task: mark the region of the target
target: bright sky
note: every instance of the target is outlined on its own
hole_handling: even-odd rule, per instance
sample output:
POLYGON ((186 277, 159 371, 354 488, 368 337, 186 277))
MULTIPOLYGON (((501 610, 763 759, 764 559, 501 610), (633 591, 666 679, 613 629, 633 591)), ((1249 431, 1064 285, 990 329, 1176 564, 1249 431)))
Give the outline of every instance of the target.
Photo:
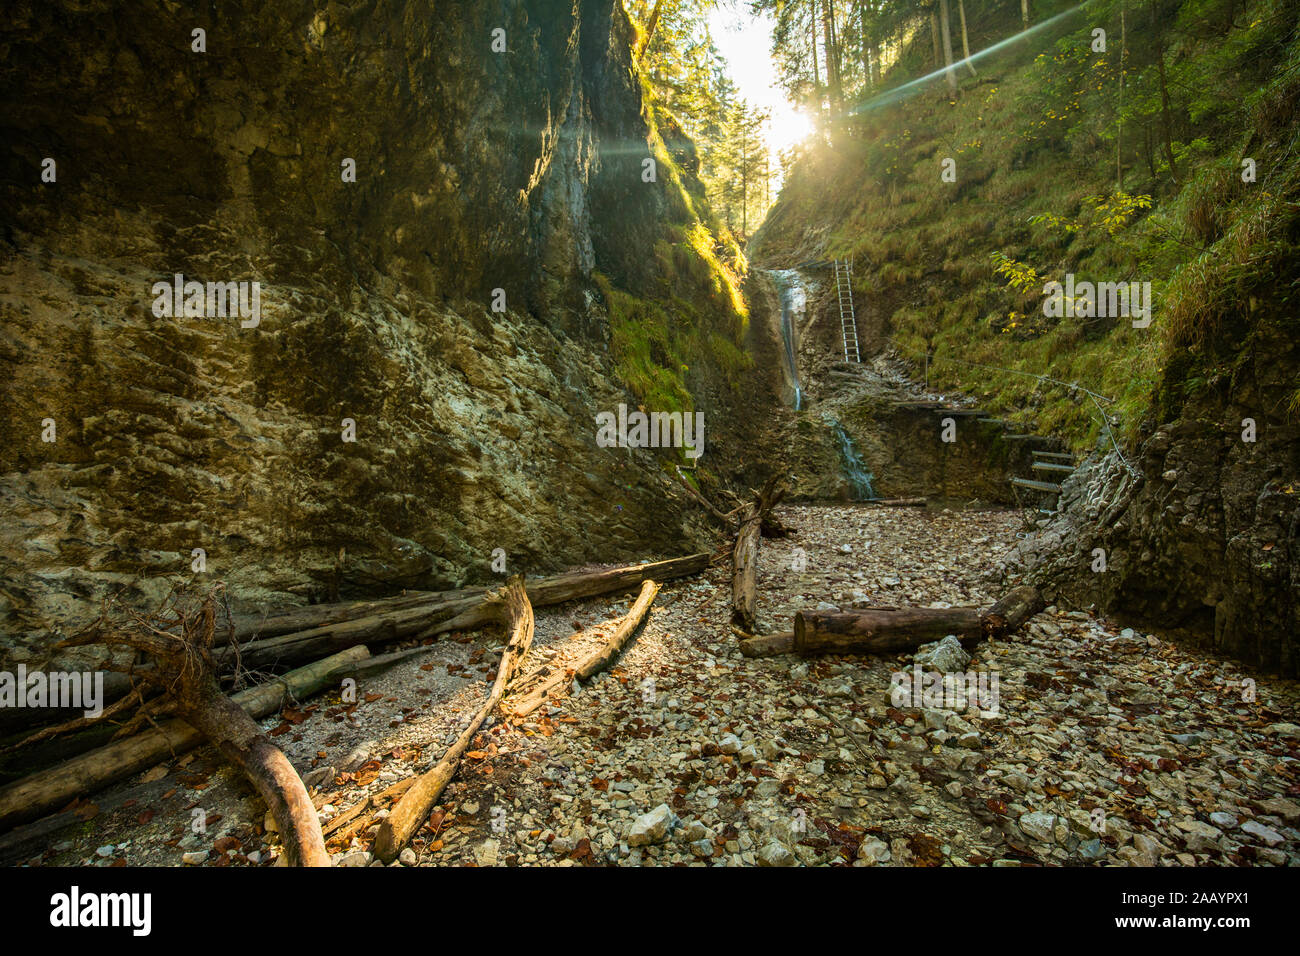
POLYGON ((771 57, 771 20, 767 15, 754 17, 743 0, 736 0, 732 10, 720 3, 709 12, 709 26, 717 48, 727 62, 729 76, 738 88, 741 96, 752 104, 771 111, 772 123, 768 134, 774 173, 778 168, 777 155, 813 132, 808 118, 794 108, 778 85, 775 66, 771 57))

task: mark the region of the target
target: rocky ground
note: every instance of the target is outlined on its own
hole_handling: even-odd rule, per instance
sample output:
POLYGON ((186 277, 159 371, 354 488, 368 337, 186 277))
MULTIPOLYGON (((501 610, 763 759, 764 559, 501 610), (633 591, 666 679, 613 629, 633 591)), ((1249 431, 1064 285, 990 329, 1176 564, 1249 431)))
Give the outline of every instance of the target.
MULTIPOLYGON (((971 708, 915 707, 890 696, 892 674, 912 668, 913 658, 742 659, 728 627, 728 563, 723 555, 703 578, 665 585, 646 624, 613 669, 577 693, 518 722, 493 720, 400 865, 1272 865, 1300 863, 1299 687, 1102 620, 1049 608, 1012 640, 979 646, 965 669, 998 676, 997 696, 971 708)), ((789 630, 795 609, 812 606, 984 604, 994 598, 991 570, 1015 545, 1022 518, 1013 512, 805 506, 781 509, 797 536, 764 543, 759 611, 762 630, 789 630)), ((264 723, 310 781, 325 824, 366 797, 430 765, 485 696, 496 666, 499 634, 462 635, 364 682, 356 706, 322 698, 264 723)), ((281 859, 257 797, 208 749, 155 769, 85 806, 86 826, 53 845, 38 862, 80 865, 276 865, 281 859)), ((597 642, 630 598, 538 610, 536 639, 527 669, 560 666, 597 642)), ((369 866, 370 829, 341 826, 329 835, 337 863, 369 866)))

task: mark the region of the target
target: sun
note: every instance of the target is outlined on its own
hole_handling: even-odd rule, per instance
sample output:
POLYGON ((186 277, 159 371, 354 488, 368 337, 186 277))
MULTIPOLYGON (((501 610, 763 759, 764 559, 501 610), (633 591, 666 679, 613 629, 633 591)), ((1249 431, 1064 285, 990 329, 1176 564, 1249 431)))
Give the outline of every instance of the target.
POLYGON ((775 154, 779 154, 808 138, 813 132, 813 124, 807 115, 787 104, 780 108, 773 109, 771 120, 770 139, 770 147, 775 154))

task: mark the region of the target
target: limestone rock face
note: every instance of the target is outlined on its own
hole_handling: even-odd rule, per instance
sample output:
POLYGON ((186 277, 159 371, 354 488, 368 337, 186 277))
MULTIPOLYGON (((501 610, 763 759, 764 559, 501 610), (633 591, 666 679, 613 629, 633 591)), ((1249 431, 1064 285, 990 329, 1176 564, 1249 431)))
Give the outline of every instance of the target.
POLYGON ((157 595, 163 574, 190 574, 193 549, 204 549, 207 576, 226 580, 236 601, 279 603, 489 580, 493 549, 503 548, 511 572, 685 552, 705 541, 697 509, 681 504, 652 453, 596 447, 595 415, 630 399, 608 359, 608 329, 589 280, 595 271, 635 287, 663 195, 639 176, 649 134, 629 49, 631 27, 616 0, 511 0, 237 3, 192 12, 172 2, 20 1, 0 23, 7 140, 0 183, 0 513, 0 630, 17 637, 0 655, 31 656, 123 585, 157 595), (259 282, 261 321, 156 315, 154 284, 178 274, 196 282, 259 282), (44 158, 55 160, 56 181, 41 181, 44 158), (206 52, 194 52, 193 30, 203 29, 206 52), (504 30, 505 52, 491 49, 496 29, 504 30))
POLYGON ((1166 421, 1153 429, 1126 467, 1114 452, 1092 459, 1064 481, 1060 513, 1031 539, 1021 542, 1006 570, 1015 575, 1028 571, 1053 600, 1111 610, 1148 627, 1188 638, 1255 665, 1292 675, 1300 672, 1300 563, 1295 559, 1300 547, 1300 431, 1283 410, 1294 390, 1294 370, 1300 359, 1293 335, 1260 316, 1251 316, 1240 328, 1251 348, 1241 348, 1235 376, 1168 410, 1166 421), (1256 442, 1244 441, 1243 419, 1254 420, 1256 442), (1093 571, 1097 548, 1105 551, 1106 571, 1093 571))

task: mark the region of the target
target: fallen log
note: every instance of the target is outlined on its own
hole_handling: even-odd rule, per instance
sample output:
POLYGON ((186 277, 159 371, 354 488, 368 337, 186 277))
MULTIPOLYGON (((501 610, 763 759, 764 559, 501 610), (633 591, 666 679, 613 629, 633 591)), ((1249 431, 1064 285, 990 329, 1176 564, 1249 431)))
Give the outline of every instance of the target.
POLYGON ((609 665, 644 620, 660 586, 656 582, 648 581, 643 584, 638 597, 605 644, 584 656, 571 668, 565 668, 525 694, 513 707, 513 715, 517 718, 527 717, 554 696, 562 695, 575 679, 586 681, 609 665))
POLYGON ((346 824, 354 820, 372 808, 379 809, 379 804, 398 799, 418 778, 410 777, 395 784, 376 794, 368 796, 350 808, 340 813, 323 826, 322 831, 327 840, 332 842, 334 834, 346 824))
POLYGON ((784 538, 796 534, 798 530, 785 524, 775 514, 769 513, 763 517, 760 528, 761 536, 768 539, 784 538))
MULTIPOLYGON (((579 599, 636 589, 648 581, 662 582, 700 573, 708 567, 712 556, 707 553, 698 553, 686 557, 595 572, 576 572, 527 584, 528 599, 534 607, 549 606, 579 599)), ((432 626, 419 636, 425 637, 457 630, 467 630, 488 624, 494 619, 492 609, 481 602, 477 607, 453 619, 432 626)))
POLYGON ((102 721, 107 722, 122 711, 143 702, 141 692, 136 690, 120 698, 110 705, 103 708, 100 714, 95 717, 79 717, 65 723, 46 727, 16 742, 0 746, 0 755, 7 754, 64 734, 73 733, 95 726, 102 721))
MULTIPOLYGON (((226 669, 233 668, 237 654, 242 668, 262 668, 318 658, 361 643, 381 644, 404 639, 424 639, 453 631, 478 629, 497 620, 498 612, 482 594, 398 609, 258 641, 236 648, 223 648, 218 659, 226 669)), ((710 558, 706 552, 663 561, 588 572, 572 572, 535 580, 527 585, 528 597, 533 606, 545 606, 637 588, 646 580, 668 580, 696 574, 707 568, 710 558)))
POLYGON ((1019 629, 1027 620, 1045 607, 1045 601, 1037 588, 1025 585, 1012 589, 984 613, 981 622, 981 627, 986 637, 993 639, 1001 638, 1019 629))
MULTIPOLYGON (((313 605, 262 614, 248 614, 235 616, 229 633, 237 643, 257 638, 269 638, 394 611, 448 603, 484 595, 488 588, 477 586, 457 590, 438 592, 414 592, 376 600, 313 605)), ((229 637, 223 640, 220 631, 216 644, 229 643, 229 637)))
POLYGON ((792 651, 804 656, 823 653, 853 653, 886 654, 909 650, 950 635, 956 635, 963 645, 970 646, 987 637, 1001 637, 1015 630, 1044 605, 1036 588, 1017 587, 988 609, 969 607, 938 609, 916 608, 875 608, 845 611, 799 611, 796 616, 792 651))
POLYGON ((793 651, 804 656, 823 653, 856 653, 885 654, 910 649, 951 634, 955 635, 965 643, 983 638, 980 609, 967 607, 943 609, 908 608, 904 609, 869 609, 845 611, 799 611, 795 617, 793 651))
POLYGON ((287 861, 292 866, 330 867, 331 860, 325 846, 318 815, 300 776, 284 754, 240 705, 222 693, 213 674, 207 670, 182 679, 179 712, 185 720, 203 733, 231 763, 240 769, 263 799, 279 828, 287 861))
POLYGON ((214 652, 214 659, 223 671, 232 671, 237 663, 243 669, 261 669, 323 657, 355 645, 370 643, 382 644, 415 637, 434 618, 454 614, 474 606, 480 599, 472 597, 459 600, 385 611, 379 614, 347 620, 281 636, 257 640, 241 646, 229 645, 214 652))
POLYGON ((751 658, 775 656, 792 652, 794 645, 794 632, 784 632, 775 634, 750 637, 741 641, 739 645, 742 655, 751 658))
MULTIPOLYGON (((114 742, 49 769, 0 788, 0 831, 43 816, 66 805, 75 798, 93 792, 203 744, 203 734, 184 720, 174 719, 137 735, 114 742)), ((365 647, 356 647, 290 672, 269 683, 253 687, 234 695, 231 700, 253 718, 262 718, 281 709, 286 702, 307 697, 333 685, 370 654, 365 647)))
POLYGON ((486 718, 497 705, 530 648, 534 632, 534 614, 521 575, 513 576, 502 593, 489 596, 488 601, 507 622, 509 637, 501 659, 496 679, 486 701, 435 767, 417 778, 380 825, 374 844, 374 854, 387 863, 396 858, 427 818, 431 809, 458 768, 463 755, 486 718))
MULTIPOLYGON (((69 828, 83 826, 86 821, 76 808, 45 816, 29 824, 16 827, 0 836, 0 865, 5 866, 23 863, 40 856, 57 841, 57 834, 69 828)), ((96 805, 100 815, 138 804, 147 806, 157 800, 168 790, 175 786, 173 781, 161 780, 125 788, 108 799, 100 799, 96 805)))
MULTIPOLYGON (((744 506, 729 513, 724 513, 710 502, 688 482, 680 467, 676 467, 677 474, 688 495, 703 507, 733 533, 737 530, 739 523, 738 513, 744 506)), ((765 538, 783 538, 796 533, 796 530, 786 525, 774 515, 768 514, 763 517, 761 528, 761 536, 765 538)))
POLYGON ((884 507, 926 507, 928 499, 924 497, 907 497, 905 498, 881 499, 869 499, 861 503, 884 507))
POLYGON ((654 599, 660 588, 659 584, 653 581, 645 581, 636 601, 606 644, 585 658, 575 670, 575 676, 582 681, 586 681, 609 665, 618 654, 628 639, 645 618, 654 599))
POLYGON ((779 475, 773 475, 756 495, 755 500, 748 505, 740 522, 733 551, 733 576, 731 624, 750 635, 756 631, 756 577, 762 522, 766 515, 783 498, 784 490, 778 490, 779 475))
MULTIPOLYGON (((35 732, 40 728, 75 720, 83 715, 84 707, 54 708, 7 708, 0 708, 0 738, 35 732)), ((133 686, 131 677, 125 673, 110 671, 103 675, 103 690, 100 704, 106 708, 131 693, 133 686)))

